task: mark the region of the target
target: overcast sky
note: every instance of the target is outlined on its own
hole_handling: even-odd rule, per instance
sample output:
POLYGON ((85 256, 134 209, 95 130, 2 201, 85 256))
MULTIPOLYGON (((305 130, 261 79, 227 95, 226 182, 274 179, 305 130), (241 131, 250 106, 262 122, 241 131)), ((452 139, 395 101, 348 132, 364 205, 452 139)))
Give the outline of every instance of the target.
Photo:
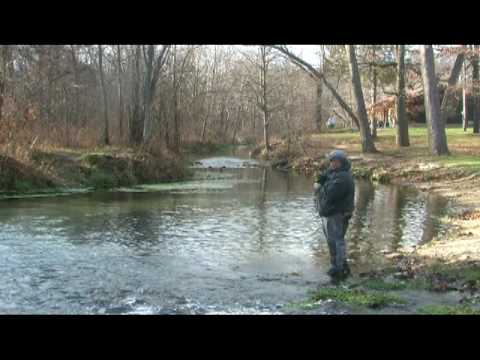
POLYGON ((318 65, 319 59, 318 52, 321 46, 317 45, 291 45, 290 44, 289 49, 293 50, 295 54, 300 56, 301 58, 314 65, 318 65))

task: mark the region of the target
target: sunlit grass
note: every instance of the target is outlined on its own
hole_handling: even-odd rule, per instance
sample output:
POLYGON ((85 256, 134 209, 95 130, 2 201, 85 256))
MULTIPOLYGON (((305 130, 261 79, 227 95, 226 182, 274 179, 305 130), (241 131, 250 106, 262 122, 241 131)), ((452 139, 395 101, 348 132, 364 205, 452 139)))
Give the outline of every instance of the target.
MULTIPOLYGON (((448 144, 451 155, 447 156, 433 156, 430 152, 427 140, 427 127, 423 125, 409 127, 409 132, 410 146, 406 147, 398 148, 396 144, 396 129, 392 128, 378 129, 375 143, 378 150, 385 155, 398 156, 408 159, 415 159, 434 162, 446 167, 456 167, 476 171, 480 171, 480 136, 477 134, 473 134, 470 128, 466 133, 461 126, 448 126, 446 130, 448 144)), ((353 132, 349 130, 338 130, 325 133, 311 135, 311 141, 324 147, 340 147, 344 148, 351 153, 359 153, 361 149, 361 141, 359 132, 353 132)))
POLYGON ((311 300, 314 301, 326 300, 330 299, 346 303, 346 304, 358 306, 365 306, 371 308, 378 308, 393 304, 406 304, 406 300, 398 296, 382 292, 370 292, 354 289, 332 288, 321 288, 312 295, 311 300))

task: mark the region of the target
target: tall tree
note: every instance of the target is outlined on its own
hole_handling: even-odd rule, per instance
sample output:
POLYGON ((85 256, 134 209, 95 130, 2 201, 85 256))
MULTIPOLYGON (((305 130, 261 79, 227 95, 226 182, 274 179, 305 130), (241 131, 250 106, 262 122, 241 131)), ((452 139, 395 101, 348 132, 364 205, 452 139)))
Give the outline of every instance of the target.
POLYGON ((218 60, 217 46, 214 46, 214 53, 210 79, 207 86, 207 92, 210 92, 212 95, 207 108, 206 114, 204 115, 202 123, 201 140, 202 144, 205 141, 208 123, 212 108, 215 107, 216 103, 217 94, 216 87, 217 86, 218 60))
POLYGON ((178 153, 180 150, 180 124, 181 118, 180 109, 181 87, 185 73, 185 67, 188 59, 191 53, 193 53, 193 47, 188 48, 183 56, 180 67, 178 63, 179 53, 176 45, 173 45, 172 50, 172 54, 173 62, 172 60, 173 86, 173 132, 173 150, 178 153))
POLYGON ((445 155, 449 154, 446 135, 445 124, 441 116, 440 111, 439 94, 435 72, 434 55, 432 45, 424 45, 421 49, 422 75, 424 87, 425 109, 427 121, 429 137, 429 143, 432 154, 437 155, 445 155))
POLYGON ((397 146, 409 146, 409 140, 408 121, 406 117, 406 102, 405 79, 405 45, 398 45, 397 48, 397 114, 397 125, 396 142, 397 146))
POLYGON ((355 45, 347 45, 347 51, 349 59, 351 77, 352 81, 352 85, 354 92, 357 109, 357 115, 360 127, 361 138, 362 148, 362 152, 367 153, 373 153, 377 151, 374 144, 370 131, 369 126, 368 115, 366 109, 358 66, 355 49, 355 45))
POLYGON ((123 74, 122 65, 122 53, 120 45, 117 45, 117 83, 118 87, 119 109, 119 127, 120 139, 124 140, 123 139, 124 133, 124 102, 123 98, 122 79, 123 74))
POLYGON ((110 145, 109 132, 108 106, 108 98, 106 86, 105 82, 105 78, 103 64, 103 50, 102 45, 98 45, 98 59, 100 78, 102 92, 103 98, 103 105, 104 127, 103 134, 102 138, 105 145, 110 145))
POLYGON ((78 124, 78 120, 80 116, 80 87, 78 63, 77 54, 77 49, 75 45, 70 45, 70 53, 71 57, 72 67, 74 78, 74 100, 73 113, 73 117, 72 121, 76 124, 78 124))
MULTIPOLYGON (((322 104, 323 86, 323 82, 317 79, 316 84, 316 130, 320 133, 323 121, 322 116, 322 104)), ((319 72, 323 74, 325 73, 325 68, 324 64, 325 58, 325 46, 320 44, 319 61, 319 72)))
POLYGON ((480 121, 480 66, 479 61, 480 57, 478 53, 479 49, 479 45, 474 45, 473 48, 474 53, 472 57, 472 85, 473 107, 472 117, 473 119, 473 133, 479 133, 480 125, 479 127, 480 121))
POLYGON ((4 98, 6 91, 6 84, 9 76, 8 75, 8 66, 7 66, 9 59, 9 54, 10 52, 9 45, 2 45, 1 49, 0 58, 1 56, 0 71, 0 121, 2 120, 3 114, 3 110, 4 98))
POLYGON ((462 84, 462 114, 463 130, 467 132, 468 126, 468 111, 467 104, 467 85, 466 66, 466 62, 463 63, 462 84))
POLYGON ((358 128, 360 128, 359 121, 355 113, 344 99, 340 95, 337 91, 335 87, 327 80, 325 76, 321 73, 313 66, 303 59, 296 55, 291 52, 287 47, 283 46, 271 45, 270 47, 274 48, 283 54, 293 62, 293 63, 304 71, 313 78, 322 81, 323 83, 338 103, 353 121, 358 128))
MULTIPOLYGON (((370 67, 372 75, 372 106, 377 103, 378 77, 378 71, 377 66, 373 65, 370 65, 370 67)), ((372 138, 376 138, 377 136, 377 123, 375 114, 373 114, 372 124, 371 131, 372 138)), ((373 52, 373 58, 375 58, 375 51, 376 49, 374 47, 373 52)))
POLYGON ((457 55, 448 80, 447 87, 444 94, 441 104, 441 115, 445 124, 447 123, 447 119, 453 114, 454 114, 458 104, 458 100, 455 95, 456 91, 456 86, 459 80, 464 62, 465 56, 464 52, 462 52, 457 55))
POLYGON ((142 142, 143 126, 141 115, 141 99, 140 92, 141 72, 140 68, 141 50, 141 45, 136 45, 134 53, 134 67, 132 83, 132 101, 133 103, 131 108, 129 130, 129 140, 130 144, 138 145, 142 142))
POLYGON ((262 112, 263 116, 264 136, 265 151, 268 155, 270 148, 269 137, 270 115, 270 109, 268 99, 268 88, 267 77, 271 60, 269 57, 269 49, 265 46, 260 46, 260 53, 261 65, 260 69, 261 87, 262 90, 261 95, 261 101, 260 105, 262 112))
POLYGON ((244 53, 244 57, 252 66, 252 75, 247 82, 255 97, 257 106, 262 116, 264 150, 267 155, 271 149, 270 142, 270 134, 271 120, 273 113, 279 110, 282 107, 273 105, 273 97, 272 95, 276 87, 271 81, 272 75, 272 65, 275 59, 275 55, 269 46, 263 45, 259 46, 257 55, 253 56, 244 53))
POLYGON ((143 123, 143 135, 142 139, 143 143, 148 143, 150 140, 152 135, 153 121, 153 102, 156 90, 156 86, 160 75, 160 71, 165 63, 170 45, 163 45, 157 57, 155 59, 155 54, 156 50, 154 45, 148 45, 146 50, 142 45, 145 65, 145 70, 143 94, 143 106, 141 119, 141 123, 143 123))

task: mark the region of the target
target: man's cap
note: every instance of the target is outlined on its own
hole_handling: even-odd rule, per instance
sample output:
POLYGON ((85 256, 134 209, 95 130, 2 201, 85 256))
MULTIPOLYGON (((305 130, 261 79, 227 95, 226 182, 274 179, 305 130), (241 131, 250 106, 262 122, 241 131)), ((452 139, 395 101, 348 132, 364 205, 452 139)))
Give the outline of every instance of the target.
POLYGON ((331 161, 336 159, 342 161, 346 160, 347 158, 347 154, 342 150, 334 150, 327 155, 327 158, 331 161))

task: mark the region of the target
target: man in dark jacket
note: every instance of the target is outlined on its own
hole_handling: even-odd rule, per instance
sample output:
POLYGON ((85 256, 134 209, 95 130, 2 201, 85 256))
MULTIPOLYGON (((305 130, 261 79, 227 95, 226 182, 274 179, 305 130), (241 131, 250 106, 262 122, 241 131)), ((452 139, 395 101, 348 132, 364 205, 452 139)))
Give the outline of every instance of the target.
POLYGON ((332 268, 327 273, 333 278, 345 278, 351 273, 347 262, 345 236, 354 208, 354 197, 355 189, 353 177, 351 171, 351 164, 347 157, 346 153, 340 150, 336 150, 329 154, 330 166, 328 169, 318 176, 314 185, 317 202, 317 207, 320 216, 327 218, 326 231, 324 227, 329 248, 332 268))

